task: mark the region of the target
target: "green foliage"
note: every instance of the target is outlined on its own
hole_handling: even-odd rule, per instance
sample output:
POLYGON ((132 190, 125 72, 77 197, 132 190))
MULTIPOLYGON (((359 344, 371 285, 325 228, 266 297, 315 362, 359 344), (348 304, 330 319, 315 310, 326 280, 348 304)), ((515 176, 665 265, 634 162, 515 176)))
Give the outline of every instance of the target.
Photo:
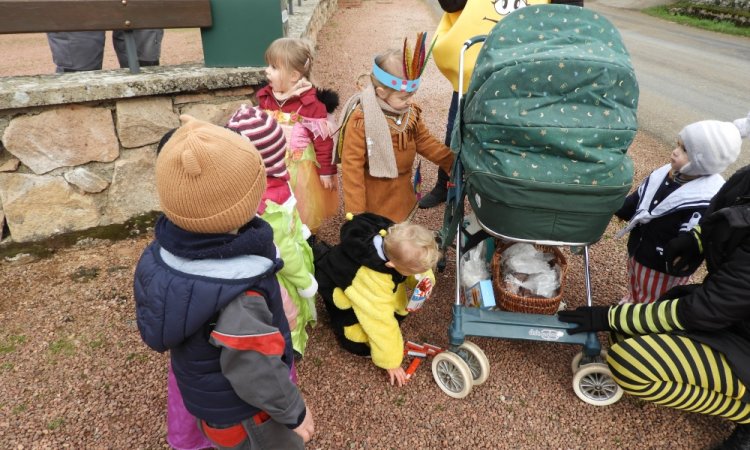
POLYGON ((51 354, 56 356, 59 355, 71 356, 71 355, 75 354, 75 345, 69 340, 65 338, 61 338, 49 344, 49 351, 51 354))
POLYGON ((107 343, 105 339, 104 338, 100 336, 99 338, 92 340, 88 343, 89 348, 96 350, 105 347, 107 343))
POLYGON ((25 343, 27 338, 23 335, 11 335, 0 341, 0 354, 10 353, 16 350, 17 346, 21 345, 25 343))
POLYGON ((47 424, 47 428, 50 430, 55 430, 61 427, 65 422, 66 421, 62 418, 57 418, 52 420, 47 424))
POLYGON ((148 360, 148 356, 142 353, 129 353, 126 358, 127 361, 129 361, 144 362, 148 360))
POLYGON ((642 10, 646 14, 685 25, 722 33, 747 37, 750 37, 750 26, 740 26, 728 19, 735 16, 739 20, 744 20, 745 24, 750 24, 750 12, 742 10, 732 9, 719 6, 707 5, 697 5, 688 1, 682 1, 674 4, 656 6, 642 10), (696 17, 698 9, 712 13, 716 18, 725 18, 725 20, 711 19, 696 17))
POLYGON ((89 281, 95 279, 99 275, 100 269, 97 267, 84 267, 82 266, 77 269, 70 275, 70 279, 75 282, 84 282, 89 281))

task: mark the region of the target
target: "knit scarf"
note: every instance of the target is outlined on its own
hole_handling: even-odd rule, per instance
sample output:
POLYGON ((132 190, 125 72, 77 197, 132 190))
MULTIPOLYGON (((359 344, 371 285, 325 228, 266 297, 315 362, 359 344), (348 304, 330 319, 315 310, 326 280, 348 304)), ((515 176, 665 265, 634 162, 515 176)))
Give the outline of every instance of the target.
POLYGON ((718 174, 703 176, 681 185, 680 187, 666 197, 650 211, 649 210, 652 200, 671 169, 671 165, 667 164, 652 172, 649 176, 638 188, 639 199, 635 213, 627 225, 617 233, 615 237, 620 238, 629 232, 639 224, 647 224, 652 220, 685 208, 707 207, 712 197, 724 183, 724 179, 718 174))
POLYGON ((299 96, 313 87, 312 83, 308 79, 303 77, 293 86, 285 93, 279 93, 276 91, 272 90, 272 93, 275 99, 279 102, 284 102, 290 98, 297 96, 299 96))
POLYGON ((370 82, 361 92, 350 97, 342 109, 343 113, 340 118, 338 129, 342 127, 348 115, 347 112, 354 108, 356 104, 360 104, 364 115, 365 131, 365 137, 367 149, 367 155, 370 175, 377 178, 398 178, 398 171, 390 131, 384 112, 389 112, 397 114, 401 114, 406 111, 398 111, 392 108, 388 104, 377 97, 374 86, 370 82))
POLYGON ((161 215, 157 221, 155 227, 156 240, 164 249, 177 256, 190 259, 224 259, 244 255, 257 255, 265 257, 273 261, 276 257, 276 251, 273 241, 273 232, 269 224, 257 217, 241 228, 237 234, 224 233, 220 234, 209 234, 189 232, 180 228, 170 221, 165 215, 161 215))

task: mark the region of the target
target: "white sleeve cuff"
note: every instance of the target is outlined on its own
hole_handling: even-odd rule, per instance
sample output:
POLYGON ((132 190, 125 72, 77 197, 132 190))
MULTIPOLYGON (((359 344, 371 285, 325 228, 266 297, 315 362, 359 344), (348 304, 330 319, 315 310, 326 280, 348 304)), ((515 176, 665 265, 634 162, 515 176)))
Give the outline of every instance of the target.
POLYGON ((316 280, 312 274, 309 274, 312 282, 308 288, 304 289, 298 289, 299 295, 304 298, 310 298, 314 296, 317 292, 318 288, 318 284, 316 280))

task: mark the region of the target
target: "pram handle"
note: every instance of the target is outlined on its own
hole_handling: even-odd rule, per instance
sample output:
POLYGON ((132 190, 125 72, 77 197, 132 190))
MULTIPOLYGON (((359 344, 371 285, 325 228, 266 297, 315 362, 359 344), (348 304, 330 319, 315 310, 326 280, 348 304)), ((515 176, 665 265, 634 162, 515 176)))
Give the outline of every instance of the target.
POLYGON ((458 100, 460 105, 461 98, 463 94, 464 72, 464 61, 465 53, 469 48, 478 43, 481 43, 485 41, 488 35, 477 35, 465 41, 461 50, 459 58, 459 69, 458 73, 460 74, 458 82, 458 100))

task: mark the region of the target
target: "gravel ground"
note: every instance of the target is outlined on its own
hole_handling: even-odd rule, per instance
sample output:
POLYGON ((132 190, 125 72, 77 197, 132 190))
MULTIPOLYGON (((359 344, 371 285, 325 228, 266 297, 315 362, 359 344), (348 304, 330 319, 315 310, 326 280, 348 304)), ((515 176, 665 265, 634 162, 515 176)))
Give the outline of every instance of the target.
MULTIPOLYGON (((132 278, 137 258, 153 236, 149 233, 119 242, 87 240, 43 260, 23 264, 4 261, 0 266, 0 448, 165 448, 166 355, 155 354, 142 344, 135 324, 132 278)), ((572 390, 570 364, 578 346, 482 338, 469 338, 484 350, 492 367, 488 381, 462 400, 451 399, 442 392, 433 379, 428 364, 421 365, 409 385, 400 388, 387 385, 385 372, 374 367, 369 360, 349 356, 336 345, 323 306, 319 303, 320 321, 312 333, 307 353, 299 365, 300 385, 315 415, 316 434, 308 449, 379 449, 402 448, 427 449, 612 449, 702 449, 724 438, 732 426, 719 419, 662 408, 627 396, 615 405, 600 408, 581 403, 572 390)), ((339 90, 342 100, 354 92, 356 75, 368 71, 372 56, 386 47, 399 45, 404 36, 435 29, 435 17, 420 0, 366 0, 338 12, 319 35, 319 54, 314 69, 317 84, 339 90)), ((427 308, 405 321, 403 332, 406 339, 446 346, 453 299, 454 265, 449 263, 427 308)), ((609 304, 624 293, 625 242, 612 240, 617 226, 612 223, 601 242, 591 248, 591 266, 595 303, 609 304)), ((431 64, 418 97, 429 126, 437 136, 442 136, 451 87, 431 64)), ((669 148, 647 135, 639 134, 630 152, 637 166, 637 181, 667 160, 669 148)), ((568 254, 569 267, 565 300, 570 307, 584 303, 582 258, 568 254)), ((194 50, 170 47, 169 31, 164 52, 172 62, 194 60, 197 34, 184 33, 194 50)), ((37 35, 38 65, 15 73, 42 73, 49 70, 47 43, 37 35)), ((420 211, 415 220, 437 230, 442 222, 442 209, 420 211)), ((341 217, 326 224, 320 236, 330 242, 336 241, 341 217)), ((426 187, 435 181, 434 167, 423 167, 426 187)))

